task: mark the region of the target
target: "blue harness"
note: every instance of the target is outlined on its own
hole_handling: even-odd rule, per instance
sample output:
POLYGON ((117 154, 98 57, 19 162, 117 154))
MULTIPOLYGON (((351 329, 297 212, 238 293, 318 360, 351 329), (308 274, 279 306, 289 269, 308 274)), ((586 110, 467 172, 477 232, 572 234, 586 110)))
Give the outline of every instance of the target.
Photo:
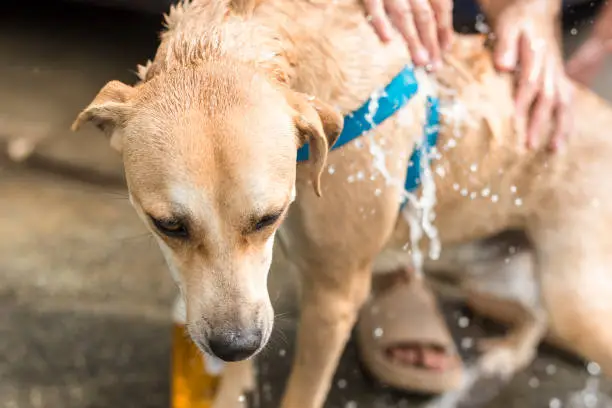
MULTIPOLYGON (((396 113, 406 105, 418 91, 418 86, 413 67, 407 65, 383 90, 380 97, 376 101, 371 98, 366 101, 360 108, 344 117, 344 126, 341 134, 331 149, 337 149, 348 143, 353 141, 371 130, 396 113), (378 104, 376 111, 371 113, 372 104, 378 104)), ((423 157, 428 161, 430 151, 437 143, 439 128, 439 100, 434 97, 427 97, 426 123, 424 129, 424 137, 417 145, 411 156, 404 186, 406 191, 411 192, 418 188, 421 182, 421 176, 424 168, 423 157)), ((297 151, 297 162, 308 160, 308 145, 304 145, 297 151)))

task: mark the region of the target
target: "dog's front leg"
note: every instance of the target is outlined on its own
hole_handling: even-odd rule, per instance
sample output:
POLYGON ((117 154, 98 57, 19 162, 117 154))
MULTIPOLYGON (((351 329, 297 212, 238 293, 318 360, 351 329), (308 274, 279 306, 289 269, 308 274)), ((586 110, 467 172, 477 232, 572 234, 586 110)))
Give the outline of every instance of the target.
POLYGON ((321 408, 325 401, 334 373, 359 311, 369 292, 371 279, 371 266, 365 265, 360 268, 321 269, 304 273, 304 282, 302 295, 301 318, 293 369, 282 403, 282 408, 321 408))

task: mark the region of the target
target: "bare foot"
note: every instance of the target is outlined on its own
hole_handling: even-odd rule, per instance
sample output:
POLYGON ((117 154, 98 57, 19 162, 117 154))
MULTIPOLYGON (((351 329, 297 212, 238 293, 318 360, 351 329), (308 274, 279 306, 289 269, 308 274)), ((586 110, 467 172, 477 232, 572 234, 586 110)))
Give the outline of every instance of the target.
POLYGON ((424 344, 401 344, 387 349, 387 356, 395 363, 403 365, 412 366, 416 368, 424 368, 429 370, 441 372, 446 370, 452 366, 453 360, 445 349, 440 346, 424 344))

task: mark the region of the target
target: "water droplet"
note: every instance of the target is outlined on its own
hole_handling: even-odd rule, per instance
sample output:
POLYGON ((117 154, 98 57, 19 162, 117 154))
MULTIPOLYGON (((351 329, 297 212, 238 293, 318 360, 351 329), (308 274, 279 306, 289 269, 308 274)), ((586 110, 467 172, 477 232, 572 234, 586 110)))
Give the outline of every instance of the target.
POLYGON ((347 385, 347 381, 344 379, 339 379, 337 383, 338 388, 341 389, 345 389, 347 385))
POLYGON ((554 375, 557 371, 556 365, 550 364, 546 366, 545 370, 548 375, 554 375))
POLYGON ((348 183, 353 183, 355 180, 355 176, 351 175, 350 174, 347 178, 348 183))
POLYGON ((497 194, 496 196, 495 194, 491 196, 491 201, 495 203, 496 202, 498 202, 499 198, 497 194))
POLYGON ((537 377, 533 377, 529 379, 528 384, 531 388, 538 388, 540 385, 540 381, 537 377))
POLYGON ((471 163, 470 170, 472 172, 476 172, 478 170, 478 166, 477 163, 473 163, 472 165, 471 163))
POLYGON ((283 357, 286 356, 286 350, 284 349, 280 349, 279 352, 279 356, 283 357))
POLYGON ((517 187, 513 185, 510 187, 510 191, 513 193, 516 193, 517 191, 517 187))
POLYGON ((470 194, 470 198, 473 199, 475 199, 477 197, 477 193, 475 192, 471 192, 470 194))
POLYGON ((510 257, 506 257, 504 260, 504 263, 509 264, 510 262, 510 257))
POLYGON ((364 180, 365 176, 364 172, 363 171, 359 171, 357 174, 357 180, 364 180))
POLYGON ((454 183, 452 187, 453 187, 453 190, 457 191, 461 188, 460 187, 458 183, 454 183))
POLYGON ((462 190, 461 188, 460 194, 465 197, 466 195, 467 197, 468 193, 467 189, 463 188, 462 190))
POLYGON ((522 206, 523 202, 522 199, 518 198, 516 199, 515 200, 515 205, 518 206, 522 206))
POLYGON ((549 403, 549 408, 561 408, 562 406, 562 402, 557 398, 552 398, 549 403))
POLYGON ((374 192, 375 196, 380 196, 382 194, 382 190, 380 188, 376 188, 374 192))
POLYGON ((378 327, 379 328, 375 328, 373 333, 375 338, 380 338, 382 337, 384 333, 382 328, 378 327))
POLYGON ((466 337, 461 340, 461 347, 464 349, 469 349, 473 347, 474 343, 474 339, 470 337, 466 337))
POLYGON ((482 189, 481 193, 482 197, 488 197, 490 194, 490 189, 487 187, 486 187, 482 189))
POLYGON ((446 147, 449 149, 451 149, 457 146, 457 143, 455 139, 452 139, 448 140, 446 147))
POLYGON ((570 33, 573 37, 574 36, 578 34, 578 30, 576 28, 572 28, 570 31, 570 33))
POLYGON ((588 393, 590 394, 584 394, 584 405, 588 408, 594 408, 596 407, 598 402, 598 398, 597 394, 588 393))
POLYGON ((517 252, 517 248, 513 246, 510 246, 508 250, 509 254, 513 255, 514 254, 517 252))
POLYGON ((245 402, 246 399, 244 395, 240 395, 238 398, 238 402, 245 402))
POLYGON ((441 177, 444 177, 446 174, 445 169, 441 166, 437 166, 435 170, 436 174, 437 174, 441 177))
POLYGON ((358 406, 357 402, 353 401, 349 401, 345 404, 345 408, 358 408, 358 406))
POLYGON ((363 148, 363 143, 360 139, 356 139, 354 143, 355 147, 359 149, 363 148))
POLYGON ((593 362, 589 362, 587 365, 587 370, 590 375, 595 376, 599 375, 601 373, 601 369, 599 365, 597 363, 593 362))
POLYGON ((328 166, 328 173, 330 174, 334 174, 335 172, 335 167, 333 165, 329 165, 331 166, 328 166))
POLYGON ((458 326, 461 328, 467 328, 469 325, 469 318, 465 316, 463 316, 458 319, 458 326))

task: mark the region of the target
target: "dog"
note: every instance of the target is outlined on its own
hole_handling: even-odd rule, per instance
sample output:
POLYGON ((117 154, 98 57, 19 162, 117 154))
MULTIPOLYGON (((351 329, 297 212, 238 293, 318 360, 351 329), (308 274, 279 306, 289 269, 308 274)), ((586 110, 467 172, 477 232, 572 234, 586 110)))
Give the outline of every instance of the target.
MULTIPOLYGON (((510 371, 529 363, 538 342, 549 330, 582 357, 598 362, 606 373, 612 372, 612 329, 603 323, 612 315, 612 274, 607 270, 612 261, 612 190, 606 174, 612 171, 612 109, 591 92, 578 87, 573 102, 574 131, 564 150, 551 156, 545 145, 550 129, 544 129, 534 150, 524 149, 524 135, 514 128, 513 76, 497 73, 482 36, 458 36, 442 68, 432 75, 417 70, 418 92, 395 114, 364 135, 337 149, 332 149, 343 129, 343 116, 357 110, 378 89, 390 83, 411 61, 400 39, 382 45, 357 0, 193 0, 171 8, 155 59, 139 70, 141 80, 135 87, 111 80, 76 118, 73 129, 91 121, 109 136, 111 146, 122 153, 131 204, 157 240, 185 302, 189 335, 202 350, 228 362, 244 361, 260 352, 270 338, 274 316, 266 286, 276 232, 302 275, 301 320, 292 372, 282 401, 282 408, 322 408, 337 364, 360 308, 370 293, 372 273, 382 273, 412 263, 419 250, 427 253, 440 241, 443 257, 425 264, 425 270, 451 270, 457 276, 473 276, 463 288, 474 293, 487 288, 478 269, 501 270, 506 256, 483 241, 506 230, 522 230, 529 241, 515 267, 538 280, 537 303, 521 302, 523 315, 515 331, 491 345, 487 366, 492 370, 510 371), (427 184, 425 178, 419 191, 435 188, 422 196, 435 197, 435 216, 428 236, 406 250, 419 224, 406 219, 422 200, 401 208, 407 169, 415 147, 421 145, 429 98, 439 98, 440 124, 427 184), (296 163, 298 150, 308 145, 309 161, 296 163)), ((432 221, 431 213, 420 220, 420 226, 432 221)), ((489 290, 493 297, 509 292, 489 290)))

